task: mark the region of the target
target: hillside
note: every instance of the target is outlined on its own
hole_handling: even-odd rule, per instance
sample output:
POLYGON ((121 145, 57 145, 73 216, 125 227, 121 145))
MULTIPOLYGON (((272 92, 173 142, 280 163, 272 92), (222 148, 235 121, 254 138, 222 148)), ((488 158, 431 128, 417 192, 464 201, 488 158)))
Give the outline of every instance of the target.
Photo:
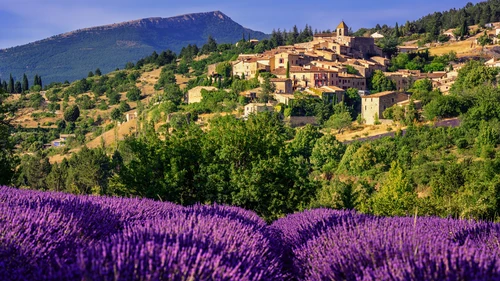
POLYGON ((41 75, 45 84, 55 81, 61 82, 67 80, 72 81, 86 76, 88 72, 99 68, 104 72, 112 71, 118 67, 122 68, 127 61, 135 61, 155 51, 159 52, 168 49, 178 53, 181 48, 190 44, 196 44, 200 46, 205 44, 209 35, 215 38, 218 43, 233 43, 241 39, 243 33, 257 39, 265 38, 266 34, 245 28, 231 19, 220 11, 184 15, 168 18, 149 18, 109 25, 89 28, 70 32, 32 43, 26 45, 0 50, 0 79, 5 79, 11 73, 16 79, 20 79, 25 72, 30 78, 37 74, 41 75))

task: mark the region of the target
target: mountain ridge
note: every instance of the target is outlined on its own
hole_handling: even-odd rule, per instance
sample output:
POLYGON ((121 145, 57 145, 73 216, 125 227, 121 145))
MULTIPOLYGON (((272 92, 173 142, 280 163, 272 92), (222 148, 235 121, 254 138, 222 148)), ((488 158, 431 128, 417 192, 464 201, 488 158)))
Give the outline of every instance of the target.
POLYGON ((15 78, 20 78, 24 72, 30 77, 38 74, 45 78, 44 81, 48 82, 68 80, 72 81, 84 77, 88 72, 98 68, 105 72, 121 67, 128 61, 135 61, 155 51, 159 52, 168 49, 178 53, 182 47, 192 44, 203 45, 210 34, 219 43, 233 43, 241 39, 243 34, 249 35, 253 38, 260 39, 268 38, 266 34, 246 28, 235 22, 231 18, 220 11, 185 14, 167 18, 153 17, 79 29, 46 38, 23 45, 0 50, 0 78, 5 79, 11 72, 15 78))

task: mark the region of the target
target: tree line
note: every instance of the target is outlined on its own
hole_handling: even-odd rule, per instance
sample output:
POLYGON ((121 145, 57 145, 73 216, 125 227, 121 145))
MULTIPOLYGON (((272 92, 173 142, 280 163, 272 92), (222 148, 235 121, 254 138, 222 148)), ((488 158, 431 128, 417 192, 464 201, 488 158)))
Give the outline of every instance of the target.
POLYGON ((0 87, 5 93, 9 93, 11 94, 16 93, 20 94, 21 93, 25 93, 31 89, 38 90, 38 91, 42 89, 43 84, 42 83, 42 77, 37 74, 34 76, 33 81, 32 88, 30 88, 28 78, 24 73, 21 81, 15 80, 12 75, 11 73, 8 80, 3 80, 3 82, 0 78, 0 87))

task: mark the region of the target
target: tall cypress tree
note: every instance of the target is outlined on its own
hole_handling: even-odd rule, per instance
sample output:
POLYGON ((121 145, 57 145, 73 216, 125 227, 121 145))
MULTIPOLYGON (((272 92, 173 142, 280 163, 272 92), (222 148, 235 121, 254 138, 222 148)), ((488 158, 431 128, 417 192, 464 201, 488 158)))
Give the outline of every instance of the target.
POLYGON ((23 74, 22 90, 22 92, 25 92, 29 90, 29 84, 28 79, 26 75, 27 74, 23 74))
POLYGON ((4 79, 4 81, 2 81, 2 85, 1 85, 4 92, 7 92, 7 86, 8 88, 7 83, 4 79))
POLYGON ((9 84, 8 82, 7 92, 10 93, 14 93, 14 80, 11 74, 10 73, 9 84))
POLYGON ((395 37, 398 38, 400 37, 400 32, 399 27, 397 22, 396 22, 394 33, 395 37))
POLYGON ((14 90, 15 93, 21 93, 22 91, 22 86, 20 81, 16 81, 15 83, 14 90))
POLYGON ((34 86, 38 85, 38 75, 36 74, 35 73, 33 85, 34 86))

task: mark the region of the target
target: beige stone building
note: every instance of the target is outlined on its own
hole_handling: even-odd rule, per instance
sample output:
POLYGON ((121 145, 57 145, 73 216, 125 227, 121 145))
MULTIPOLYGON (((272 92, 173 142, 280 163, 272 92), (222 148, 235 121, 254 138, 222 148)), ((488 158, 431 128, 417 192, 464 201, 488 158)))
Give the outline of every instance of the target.
POLYGON ((286 68, 288 63, 292 66, 303 66, 308 64, 315 59, 311 56, 312 54, 307 55, 303 53, 302 54, 296 51, 285 51, 277 54, 273 56, 270 60, 270 69, 273 70, 279 68, 286 68))
POLYGON ((269 72, 270 70, 269 62, 269 58, 263 57, 252 57, 248 58, 241 59, 233 63, 233 76, 245 77, 246 80, 250 79, 255 78, 256 74, 260 72, 269 72))
POLYGON ((345 91, 344 89, 334 86, 323 86, 319 88, 312 88, 306 89, 306 91, 305 92, 309 94, 317 97, 321 99, 326 103, 335 103, 335 104, 339 103, 344 100, 345 91))
POLYGON ((291 101, 293 101, 295 98, 293 94, 285 94, 275 93, 273 97, 279 103, 285 104, 286 105, 290 105, 291 101))
POLYGON ((409 100, 410 96, 411 95, 403 93, 392 91, 383 92, 371 95, 363 96, 362 99, 362 110, 361 114, 366 123, 367 124, 372 125, 375 123, 376 117, 379 119, 383 119, 383 113, 386 109, 391 107, 396 104, 409 100))
MULTIPOLYGON (((310 66, 300 67, 295 66, 290 68, 290 78, 293 84, 292 86, 294 91, 300 88, 317 87, 332 85, 332 83, 338 80, 338 74, 335 70, 331 70, 320 68, 314 66, 310 66)), ((271 72, 279 78, 286 78, 286 69, 279 68, 271 72)))
POLYGON ((399 70, 396 72, 384 72, 384 75, 391 80, 396 83, 396 89, 400 91, 404 91, 409 89, 414 82, 426 78, 426 76, 422 74, 419 70, 399 70))
POLYGON ((292 81, 291 79, 283 78, 272 78, 271 77, 270 82, 274 84, 276 88, 275 91, 276 93, 291 94, 293 93, 293 88, 292 81))
POLYGON ((217 88, 216 87, 208 86, 197 86, 197 87, 190 89, 187 93, 187 103, 189 104, 199 102, 201 102, 202 98, 202 90, 210 91, 217 90, 217 88))
POLYGON ((274 107, 272 104, 260 103, 251 103, 244 106, 244 117, 248 117, 251 114, 256 114, 260 112, 272 112, 274 111, 274 107))

